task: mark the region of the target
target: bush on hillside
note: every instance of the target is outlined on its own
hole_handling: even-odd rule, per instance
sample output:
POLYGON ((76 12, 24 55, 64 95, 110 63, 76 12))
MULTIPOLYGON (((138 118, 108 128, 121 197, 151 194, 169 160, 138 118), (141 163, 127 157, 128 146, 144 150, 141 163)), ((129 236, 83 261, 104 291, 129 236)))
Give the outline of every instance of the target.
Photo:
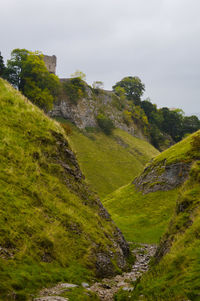
POLYGON ((109 119, 109 118, 102 114, 99 114, 97 117, 97 122, 99 126, 105 134, 109 135, 111 134, 113 129, 114 129, 114 125, 112 121, 112 120, 109 119))
POLYGON ((123 119, 124 121, 128 126, 133 123, 132 117, 132 113, 130 111, 126 110, 124 110, 123 113, 123 119))
POLYGON ((122 111, 125 107, 125 99, 124 95, 120 96, 117 96, 119 95, 113 93, 112 96, 112 105, 118 109, 120 111, 122 111))
POLYGON ((86 97, 86 90, 84 81, 81 78, 77 77, 78 78, 73 78, 63 83, 63 88, 64 92, 72 103, 77 104, 78 100, 84 97, 86 97))

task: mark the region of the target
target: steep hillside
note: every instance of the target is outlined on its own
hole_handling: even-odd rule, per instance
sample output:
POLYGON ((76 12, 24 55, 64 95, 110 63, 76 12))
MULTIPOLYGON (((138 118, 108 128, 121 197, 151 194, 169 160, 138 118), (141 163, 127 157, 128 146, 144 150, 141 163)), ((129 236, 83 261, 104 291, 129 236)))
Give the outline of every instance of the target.
POLYGON ((159 246, 151 269, 137 283, 131 297, 130 293, 120 292, 115 300, 173 300, 199 300, 200 296, 200 287, 199 283, 200 269, 199 253, 200 247, 200 212, 199 208, 200 200, 200 131, 199 131, 157 156, 144 170, 142 174, 134 179, 133 183, 118 190, 106 198, 104 202, 105 205, 111 213, 112 217, 125 233, 125 237, 136 242, 143 242, 150 243, 159 242, 159 246))
MULTIPOLYGON (((198 132, 191 137, 183 142, 173 149, 177 154, 178 159, 184 160, 192 163, 187 181, 181 186, 177 200, 176 209, 174 215, 164 236, 163 236, 156 255, 155 263, 149 273, 144 276, 139 284, 137 285, 131 300, 200 300, 200 249, 200 162, 200 132, 198 132), (183 149, 187 150, 184 157, 183 149)), ((168 151, 166 159, 172 160, 172 152, 168 151)), ((164 157, 158 157, 158 162, 164 157)))
POLYGON ((60 281, 80 283, 82 281, 90 281, 92 277, 108 276, 126 268, 126 258, 130 252, 123 237, 111 220, 107 212, 99 201, 89 190, 84 182, 82 173, 65 137, 65 133, 58 123, 48 118, 36 107, 7 83, 0 79, 0 177, 0 267, 0 300, 24 300, 38 289, 60 281))
POLYGON ((91 186, 98 194, 99 196, 104 197, 118 188, 130 182, 133 176, 138 175, 143 169, 145 164, 153 157, 159 153, 154 147, 147 142, 138 138, 134 137, 128 133, 120 129, 115 129, 112 135, 106 135, 98 130, 88 131, 81 131, 74 127, 73 128, 72 135, 69 136, 70 143, 77 156, 78 161, 88 182, 91 186))
POLYGON ((194 134, 159 155, 147 166, 142 174, 134 180, 134 182, 114 192, 105 198, 103 202, 105 206, 111 214, 113 219, 123 232, 126 238, 131 241, 142 242, 156 243, 164 232, 173 213, 179 192, 179 186, 184 182, 188 175, 192 163, 194 159, 198 154, 193 152, 191 143, 197 134, 194 134))

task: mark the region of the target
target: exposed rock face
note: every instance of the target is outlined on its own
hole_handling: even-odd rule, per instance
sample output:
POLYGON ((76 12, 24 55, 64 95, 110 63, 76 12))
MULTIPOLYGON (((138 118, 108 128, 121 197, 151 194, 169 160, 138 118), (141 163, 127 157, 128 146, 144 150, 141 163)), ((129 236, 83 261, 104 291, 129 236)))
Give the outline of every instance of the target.
POLYGON ((116 227, 112 238, 110 236, 110 241, 111 239, 112 243, 113 250, 108 250, 110 251, 106 252, 102 250, 100 245, 95 245, 94 243, 94 247, 92 253, 90 257, 91 258, 91 262, 95 262, 96 270, 96 277, 100 278, 109 277, 110 277, 116 274, 116 272, 115 268, 113 264, 113 260, 116 260, 118 267, 122 270, 126 270, 127 264, 125 259, 129 256, 130 252, 129 246, 120 230, 116 227))
POLYGON ((145 169, 141 175, 141 176, 137 177, 133 182, 137 188, 139 190, 146 194, 147 193, 158 191, 167 191, 175 188, 183 183, 186 179, 188 175, 191 165, 191 163, 178 162, 170 165, 166 165, 164 160, 161 163, 155 166, 150 165, 145 169))
POLYGON ((113 266, 111 261, 111 257, 107 254, 103 253, 97 253, 96 256, 96 273, 97 277, 103 278, 101 277, 107 277, 113 275, 113 266))
MULTIPOLYGON (((117 107, 116 103, 121 100, 111 91, 99 90, 99 93, 95 94, 90 87, 86 84, 86 97, 78 100, 77 104, 72 103, 69 98, 65 95, 61 96, 58 102, 54 104, 54 109, 48 113, 52 117, 61 117, 69 120, 75 124, 78 128, 83 129, 89 127, 98 127, 96 119, 97 115, 103 111, 113 122, 116 127, 128 132, 129 133, 140 138, 144 139, 142 132, 133 124, 129 125, 129 126, 125 123, 123 115, 123 109, 121 110, 117 107)), ((62 79, 61 82, 67 81, 67 79, 62 79)))

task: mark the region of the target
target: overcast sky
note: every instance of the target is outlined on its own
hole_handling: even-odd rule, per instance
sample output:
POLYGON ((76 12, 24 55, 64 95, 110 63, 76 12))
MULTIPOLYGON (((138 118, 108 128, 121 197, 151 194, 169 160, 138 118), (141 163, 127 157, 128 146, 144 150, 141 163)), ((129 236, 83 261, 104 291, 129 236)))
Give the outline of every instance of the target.
POLYGON ((25 48, 32 51, 39 50, 46 54, 57 56, 57 76, 62 77, 68 77, 77 69, 86 73, 88 83, 98 80, 103 81, 105 89, 111 89, 114 84, 126 76, 139 76, 146 87, 145 97, 150 97, 151 101, 159 106, 178 107, 183 109, 187 114, 200 112, 200 0, 194 0, 1 0, 0 9, 0 50, 5 60, 9 58, 11 50, 15 48, 25 48))

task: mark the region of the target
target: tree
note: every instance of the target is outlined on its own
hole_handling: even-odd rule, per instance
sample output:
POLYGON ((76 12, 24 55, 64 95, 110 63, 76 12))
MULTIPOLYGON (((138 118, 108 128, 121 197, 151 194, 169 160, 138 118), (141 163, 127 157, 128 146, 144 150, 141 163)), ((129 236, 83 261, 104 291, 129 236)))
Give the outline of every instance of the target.
POLYGON ((156 105, 151 103, 150 99, 147 99, 141 102, 141 106, 143 109, 145 113, 148 118, 149 123, 154 124, 160 129, 161 127, 162 121, 163 123, 163 118, 162 113, 158 110, 156 105))
POLYGON ((1 51, 0 54, 0 77, 3 77, 6 69, 6 67, 5 67, 3 58, 1 54, 1 51))
POLYGON ((85 83, 81 78, 77 77, 70 79, 66 81, 62 84, 64 93, 72 103, 77 104, 79 99, 83 98, 87 95, 86 90, 85 83))
POLYGON ((125 94, 128 99, 133 101, 136 105, 139 105, 141 101, 141 95, 142 97, 144 90, 145 92, 145 86, 141 81, 139 77, 135 77, 129 76, 122 79, 122 80, 116 83, 113 87, 114 90, 117 94, 116 88, 119 87, 123 88, 125 90, 125 94))
POLYGON ((197 116, 193 115, 191 116, 187 116, 183 118, 183 123, 182 136, 183 136, 188 133, 192 133, 200 129, 200 121, 197 116))
POLYGON ((125 89, 120 86, 116 86, 115 89, 115 93, 118 97, 119 96, 122 101, 125 101, 126 97, 126 93, 125 89))
POLYGON ((94 81, 92 85, 93 89, 103 89, 104 85, 102 81, 94 81))
POLYGON ((161 125, 161 130, 166 133, 170 135, 173 139, 176 142, 180 141, 182 137, 182 129, 183 115, 179 112, 173 111, 175 110, 170 110, 166 107, 160 109, 160 111, 163 117, 163 121, 161 125))
POLYGON ((71 73, 71 77, 74 78, 79 78, 84 81, 86 80, 86 74, 79 70, 76 70, 72 75, 71 73))
POLYGON ((36 105, 41 108, 45 111, 48 111, 52 108, 53 102, 56 98, 59 92, 60 84, 59 78, 56 75, 49 73, 47 69, 43 60, 43 55, 39 52, 31 52, 25 49, 14 49, 11 54, 11 58, 8 62, 8 67, 9 81, 17 88, 36 105))
POLYGON ((22 91, 23 89, 23 84, 24 86, 22 73, 23 69, 23 65, 29 53, 29 51, 25 49, 14 49, 11 53, 11 59, 7 61, 8 75, 8 79, 11 84, 18 89, 22 91))
POLYGON ((114 128, 114 126, 113 121, 103 114, 99 114, 97 117, 97 122, 99 126, 106 135, 110 135, 112 132, 114 128))

